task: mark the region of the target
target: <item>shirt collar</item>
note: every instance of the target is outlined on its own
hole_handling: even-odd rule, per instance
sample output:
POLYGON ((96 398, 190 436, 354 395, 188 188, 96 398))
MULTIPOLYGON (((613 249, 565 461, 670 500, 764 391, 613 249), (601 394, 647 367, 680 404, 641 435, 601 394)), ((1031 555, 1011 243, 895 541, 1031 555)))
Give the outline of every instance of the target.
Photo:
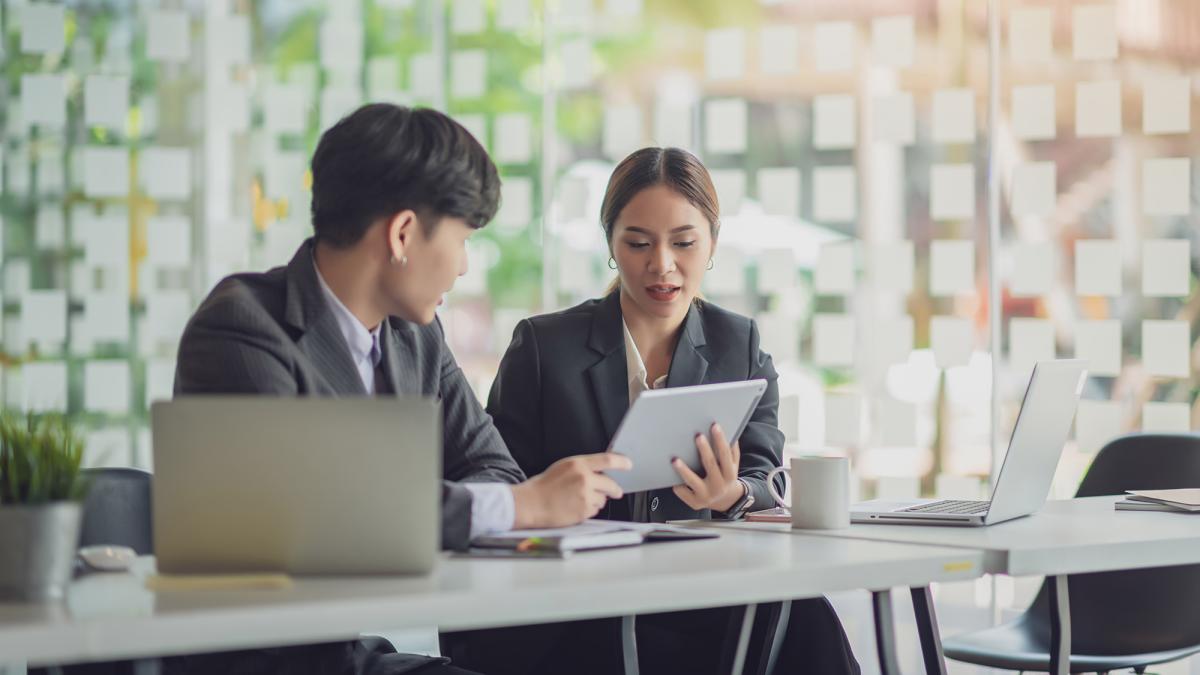
POLYGON ((631 403, 638 393, 651 389, 659 389, 664 387, 667 379, 665 375, 656 379, 652 386, 646 383, 647 371, 643 360, 625 321, 622 318, 622 325, 624 338, 627 369, 627 382, 629 386, 631 403))
POLYGON ((368 359, 373 366, 377 366, 381 358, 380 338, 383 321, 373 330, 368 330, 340 300, 327 284, 316 265, 314 259, 314 268, 323 294, 330 305, 340 330, 348 346, 355 363, 360 363, 368 359))

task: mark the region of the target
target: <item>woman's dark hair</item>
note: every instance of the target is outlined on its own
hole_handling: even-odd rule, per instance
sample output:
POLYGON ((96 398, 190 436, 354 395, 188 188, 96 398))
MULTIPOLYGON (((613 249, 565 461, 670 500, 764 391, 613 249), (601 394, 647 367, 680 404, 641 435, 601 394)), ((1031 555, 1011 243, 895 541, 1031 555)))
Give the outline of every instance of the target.
POLYGON ((609 180, 601 207, 601 222, 610 246, 616 221, 624 207, 641 191, 659 185, 664 185, 682 196, 703 214, 708 221, 713 239, 716 240, 719 230, 719 201, 709 173, 698 158, 686 150, 675 148, 647 147, 633 152, 618 164, 609 180))
POLYGON ((374 222, 408 208, 417 213, 427 235, 444 216, 463 218, 473 228, 483 227, 497 213, 500 185, 496 167, 484 149, 466 129, 443 113, 429 109, 412 109, 391 104, 379 103, 364 105, 323 133, 312 158, 312 220, 316 238, 337 248, 355 245, 374 222))

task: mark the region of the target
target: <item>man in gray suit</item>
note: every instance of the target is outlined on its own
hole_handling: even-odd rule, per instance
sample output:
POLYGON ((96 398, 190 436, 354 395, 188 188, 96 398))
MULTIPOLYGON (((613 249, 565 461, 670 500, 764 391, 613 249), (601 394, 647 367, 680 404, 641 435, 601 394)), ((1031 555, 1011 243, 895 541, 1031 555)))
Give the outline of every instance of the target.
MULTIPOLYGON (((500 196, 496 167, 476 140, 456 122, 436 111, 373 103, 361 108, 324 133, 312 158, 312 220, 316 236, 302 244, 289 264, 263 273, 236 274, 219 282, 188 323, 180 343, 175 394, 257 394, 283 396, 354 396, 415 394, 440 398, 443 412, 443 458, 442 543, 445 548, 465 548, 472 536, 511 528, 566 526, 594 516, 610 498, 621 498, 621 489, 601 470, 629 468, 629 459, 608 453, 568 457, 527 481, 486 413, 482 410, 447 345, 435 312, 443 296, 467 269, 465 242, 494 216, 500 196)), ((331 646, 331 662, 344 664, 337 672, 431 672, 429 660, 390 654, 381 659, 373 650, 364 661, 362 643, 331 646)), ((312 669, 313 657, 288 650, 236 655, 262 660, 263 669, 312 669)), ((193 656, 194 665, 177 669, 197 672, 215 665, 193 656)), ((346 442, 354 442, 354 429, 346 429, 346 442)))

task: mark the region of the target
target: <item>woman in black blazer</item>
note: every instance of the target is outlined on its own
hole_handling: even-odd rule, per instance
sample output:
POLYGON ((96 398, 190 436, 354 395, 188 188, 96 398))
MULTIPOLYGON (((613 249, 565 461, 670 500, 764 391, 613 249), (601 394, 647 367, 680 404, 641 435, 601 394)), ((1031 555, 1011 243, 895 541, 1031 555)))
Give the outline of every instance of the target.
MULTIPOLYGON (((675 463, 683 485, 611 499, 598 517, 646 522, 699 518, 740 518, 749 509, 773 506, 765 477, 781 460, 784 437, 777 424, 778 389, 771 357, 761 350, 756 322, 700 299, 701 280, 711 266, 719 229, 717 197, 707 170, 694 156, 680 149, 644 148, 620 162, 608 184, 601 215, 611 255, 609 265, 620 275, 606 296, 566 310, 520 321, 498 371, 487 407, 512 454, 527 475, 536 476, 560 458, 583 453, 605 452, 632 400, 644 389, 763 379, 769 384, 738 442, 730 445, 718 427, 696 441, 707 471, 701 477, 679 462, 675 463)), ((456 663, 486 672, 619 672, 619 636, 615 622, 605 620, 476 632, 451 655, 456 663)), ((720 608, 637 617, 640 670, 647 673, 705 673, 718 669, 731 627, 741 614, 720 608)), ((776 672, 858 672, 836 614, 824 599, 794 602, 782 663, 793 661, 797 669, 777 668, 776 672)), ((774 632, 770 619, 755 628, 764 635, 774 632)))

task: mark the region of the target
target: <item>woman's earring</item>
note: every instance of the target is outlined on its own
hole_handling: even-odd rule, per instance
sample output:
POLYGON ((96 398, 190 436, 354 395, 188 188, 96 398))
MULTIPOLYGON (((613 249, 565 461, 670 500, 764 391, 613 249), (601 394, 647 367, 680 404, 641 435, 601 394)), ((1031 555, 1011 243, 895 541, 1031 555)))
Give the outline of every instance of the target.
POLYGON ((617 270, 617 266, 613 257, 610 257, 607 264, 610 270, 617 270))
POLYGON ((400 264, 402 267, 407 265, 408 261, 408 259, 406 255, 402 255, 400 259, 400 264))
POLYGON ((707 264, 706 269, 711 271, 714 267, 714 259, 710 258, 707 264))

